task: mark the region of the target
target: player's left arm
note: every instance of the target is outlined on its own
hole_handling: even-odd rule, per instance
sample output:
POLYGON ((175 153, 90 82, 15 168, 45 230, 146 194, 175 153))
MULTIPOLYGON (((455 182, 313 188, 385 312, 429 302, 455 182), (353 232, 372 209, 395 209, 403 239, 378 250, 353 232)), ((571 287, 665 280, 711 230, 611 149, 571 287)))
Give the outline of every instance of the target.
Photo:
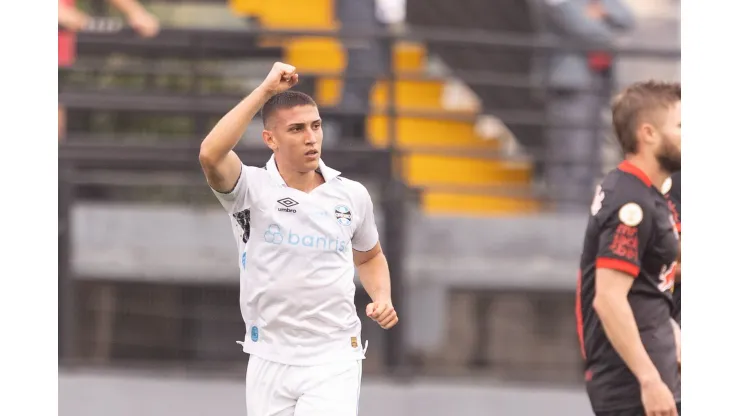
POLYGON ((397 324, 398 317, 391 300, 391 292, 390 275, 387 260, 381 248, 373 211, 373 205, 369 194, 363 186, 361 197, 361 202, 359 210, 361 214, 360 223, 352 236, 353 260, 358 272, 361 284, 372 300, 366 307, 366 315, 375 321, 384 329, 389 329, 397 324))
POLYGON ((374 320, 384 329, 388 329, 396 325, 398 321, 398 317, 391 300, 390 275, 387 260, 381 249, 380 243, 378 243, 370 250, 365 252, 353 250, 353 258, 358 271, 361 284, 372 300, 372 303, 368 304, 366 308, 366 312, 367 316, 374 320))

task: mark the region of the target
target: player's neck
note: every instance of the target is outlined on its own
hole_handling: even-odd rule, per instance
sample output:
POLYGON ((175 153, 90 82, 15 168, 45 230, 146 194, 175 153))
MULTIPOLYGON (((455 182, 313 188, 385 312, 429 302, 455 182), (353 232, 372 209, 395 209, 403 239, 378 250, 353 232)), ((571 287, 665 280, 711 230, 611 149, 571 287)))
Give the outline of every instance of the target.
POLYGON ((628 155, 625 159, 639 169, 645 173, 650 180, 653 186, 660 190, 665 182, 670 175, 670 173, 662 169, 658 161, 653 157, 647 157, 640 155, 628 155))
POLYGON ((276 163, 280 175, 288 187, 308 193, 320 185, 324 182, 323 176, 319 173, 315 171, 305 172, 300 172, 288 169, 281 169, 280 164, 276 163))

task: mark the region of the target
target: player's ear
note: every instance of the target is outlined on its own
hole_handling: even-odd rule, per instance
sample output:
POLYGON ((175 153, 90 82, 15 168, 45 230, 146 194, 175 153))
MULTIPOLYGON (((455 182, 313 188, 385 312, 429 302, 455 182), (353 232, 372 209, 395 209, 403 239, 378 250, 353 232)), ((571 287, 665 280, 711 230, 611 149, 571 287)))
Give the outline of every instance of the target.
POLYGON ((277 144, 275 138, 275 137, 272 132, 272 131, 267 130, 263 130, 262 135, 263 141, 271 150, 276 151, 277 149, 277 144))
POLYGON ((646 122, 643 122, 638 125, 638 139, 642 141, 647 145, 652 146, 658 144, 659 139, 656 128, 650 123, 646 122))

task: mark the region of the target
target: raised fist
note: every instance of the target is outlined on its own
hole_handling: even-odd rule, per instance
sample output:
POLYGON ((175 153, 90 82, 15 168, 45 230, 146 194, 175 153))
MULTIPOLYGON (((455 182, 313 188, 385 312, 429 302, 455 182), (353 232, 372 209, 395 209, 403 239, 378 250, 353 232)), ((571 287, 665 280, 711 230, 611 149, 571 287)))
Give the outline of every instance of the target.
POLYGON ((276 62, 273 66, 270 72, 262 83, 262 87, 274 95, 285 91, 296 85, 298 82, 298 75, 295 67, 281 62, 276 62))

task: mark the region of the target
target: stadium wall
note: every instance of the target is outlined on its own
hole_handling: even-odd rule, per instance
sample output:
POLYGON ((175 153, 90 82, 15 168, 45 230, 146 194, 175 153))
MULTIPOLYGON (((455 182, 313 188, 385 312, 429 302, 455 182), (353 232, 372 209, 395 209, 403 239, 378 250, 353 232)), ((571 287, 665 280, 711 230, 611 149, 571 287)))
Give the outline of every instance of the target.
MULTIPOLYGON (((445 343, 447 327, 439 324, 450 314, 449 290, 507 290, 573 293, 586 216, 580 215, 567 216, 545 215, 487 219, 473 218, 433 218, 412 214, 406 229, 408 240, 405 268, 409 348, 433 353, 445 343)), ((73 268, 76 274, 87 279, 111 279, 150 282, 209 283, 238 284, 238 268, 237 255, 227 216, 220 207, 160 206, 125 204, 83 204, 75 205, 72 212, 73 268)), ((382 212, 378 212, 377 219, 381 234, 383 230, 382 212)))

